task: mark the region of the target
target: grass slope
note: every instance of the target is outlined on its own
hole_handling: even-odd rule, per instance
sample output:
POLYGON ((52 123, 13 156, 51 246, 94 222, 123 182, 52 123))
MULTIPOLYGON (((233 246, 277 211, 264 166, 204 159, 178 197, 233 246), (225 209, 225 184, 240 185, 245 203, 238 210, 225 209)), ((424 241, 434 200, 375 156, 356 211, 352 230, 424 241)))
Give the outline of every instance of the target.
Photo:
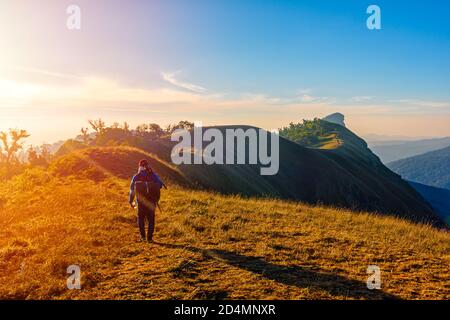
POLYGON ((209 192, 188 190, 172 184, 163 194, 161 204, 163 211, 157 213, 156 244, 151 245, 137 242, 136 214, 127 204, 128 180, 111 174, 100 179, 96 176, 85 177, 78 174, 56 177, 54 169, 47 172, 39 169, 29 170, 0 186, 0 298, 14 299, 213 299, 369 299, 392 298, 417 299, 449 299, 449 266, 450 234, 424 225, 416 225, 399 219, 277 200, 224 196, 209 192), (371 291, 366 288, 367 265, 377 264, 382 270, 382 291, 371 291), (72 264, 81 265, 82 290, 66 290, 66 267, 72 264))
POLYGON ((52 174, 63 177, 75 174, 87 178, 97 181, 103 180, 109 177, 118 177, 124 179, 130 179, 131 176, 136 173, 136 165, 142 159, 147 159, 152 167, 165 181, 169 180, 181 185, 189 186, 191 184, 184 175, 178 168, 160 159, 157 155, 148 153, 136 148, 120 146, 122 147, 92 147, 74 151, 64 156, 58 158, 50 165, 49 169, 52 174))
MULTIPOLYGON (((75 169, 83 175, 99 174, 98 180, 105 175, 97 170, 98 164, 116 174, 128 177, 132 174, 139 157, 148 157, 159 160, 154 163, 157 172, 165 174, 173 181, 199 188, 227 194, 239 194, 247 196, 272 197, 301 201, 314 205, 321 204, 343 207, 352 210, 360 210, 400 216, 415 221, 433 223, 437 228, 445 225, 419 194, 397 175, 387 169, 369 149, 364 141, 347 129, 339 125, 317 119, 283 130, 290 138, 308 142, 307 146, 282 138, 280 139, 279 170, 275 176, 260 176, 260 165, 185 165, 175 166, 169 165, 171 151, 174 144, 168 136, 157 137, 153 135, 141 136, 130 131, 112 129, 91 143, 94 147, 70 153, 71 148, 80 149, 67 142, 64 146, 61 157, 56 166, 62 175, 75 169), (120 162, 123 157, 131 160, 124 164, 120 162), (151 154, 146 155, 140 150, 145 150, 151 154), (103 147, 113 145, 122 147, 103 147), (125 147, 121 145, 133 146, 135 148, 125 147)), ((229 129, 258 129, 253 127, 236 125, 213 127, 225 133, 229 129)))
MULTIPOLYGON (((279 133, 304 147, 312 149, 333 164, 319 163, 318 168, 334 167, 339 170, 331 170, 327 174, 328 182, 326 178, 316 179, 321 182, 319 189, 329 183, 337 187, 333 194, 338 194, 339 199, 345 199, 349 203, 353 202, 357 204, 355 208, 361 210, 374 211, 397 215, 416 221, 431 221, 440 227, 445 226, 442 220, 435 214, 420 194, 415 191, 406 181, 383 165, 377 156, 371 152, 365 141, 343 126, 319 119, 311 121, 306 121, 302 124, 292 124, 287 128, 282 129, 279 133), (342 184, 348 187, 343 190, 342 184), (344 190, 344 195, 338 192, 344 190), (336 181, 331 179, 337 177, 336 181)), ((345 203, 345 207, 353 208, 345 203)))

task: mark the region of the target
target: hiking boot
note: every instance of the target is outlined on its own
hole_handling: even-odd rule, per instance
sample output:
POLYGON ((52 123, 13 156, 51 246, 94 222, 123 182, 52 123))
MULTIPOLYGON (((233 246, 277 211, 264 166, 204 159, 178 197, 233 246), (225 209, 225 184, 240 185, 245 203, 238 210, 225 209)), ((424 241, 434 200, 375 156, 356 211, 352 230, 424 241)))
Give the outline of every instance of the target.
POLYGON ((143 242, 147 241, 146 240, 146 238, 144 237, 140 237, 140 241, 143 242))
POLYGON ((153 243, 153 239, 152 238, 148 238, 150 239, 147 239, 148 244, 149 243, 153 243))

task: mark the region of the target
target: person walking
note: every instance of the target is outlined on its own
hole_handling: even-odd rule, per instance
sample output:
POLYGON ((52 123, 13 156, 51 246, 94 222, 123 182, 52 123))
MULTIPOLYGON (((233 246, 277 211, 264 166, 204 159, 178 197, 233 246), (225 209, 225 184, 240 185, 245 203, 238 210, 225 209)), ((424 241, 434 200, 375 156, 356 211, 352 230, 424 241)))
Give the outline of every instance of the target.
POLYGON ((143 241, 153 242, 153 235, 155 227, 155 211, 159 201, 160 195, 160 189, 165 186, 161 179, 153 170, 150 166, 147 160, 144 159, 139 161, 138 173, 134 175, 131 181, 129 196, 129 202, 132 208, 137 207, 134 203, 136 197, 138 215, 138 222, 141 239, 143 241), (146 219, 148 224, 148 230, 146 236, 145 227, 145 223, 146 219))

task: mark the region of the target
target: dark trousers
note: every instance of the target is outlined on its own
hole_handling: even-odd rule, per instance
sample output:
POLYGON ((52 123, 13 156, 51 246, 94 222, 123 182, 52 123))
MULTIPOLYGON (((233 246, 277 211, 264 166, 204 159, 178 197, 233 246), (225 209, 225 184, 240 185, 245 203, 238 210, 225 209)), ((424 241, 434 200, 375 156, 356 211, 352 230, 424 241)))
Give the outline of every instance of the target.
POLYGON ((155 211, 156 205, 151 206, 151 205, 148 206, 140 205, 138 207, 138 223, 141 237, 148 240, 151 240, 153 236, 155 225, 155 211), (148 231, 147 236, 146 238, 145 229, 145 220, 149 221, 148 222, 148 231))

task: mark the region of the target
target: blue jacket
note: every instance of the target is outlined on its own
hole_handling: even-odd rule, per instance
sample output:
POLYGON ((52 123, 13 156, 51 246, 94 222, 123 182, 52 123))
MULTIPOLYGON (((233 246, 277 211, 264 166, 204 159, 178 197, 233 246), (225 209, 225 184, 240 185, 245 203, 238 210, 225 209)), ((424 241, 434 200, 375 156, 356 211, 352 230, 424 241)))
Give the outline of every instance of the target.
MULTIPOLYGON (((148 172, 145 170, 141 170, 135 175, 133 177, 131 181, 129 196, 129 201, 130 205, 134 200, 135 196, 135 183, 138 181, 146 179, 148 176, 148 172)), ((156 173, 152 172, 149 180, 155 182, 159 184, 160 188, 162 188, 164 184, 160 178, 156 173)))

